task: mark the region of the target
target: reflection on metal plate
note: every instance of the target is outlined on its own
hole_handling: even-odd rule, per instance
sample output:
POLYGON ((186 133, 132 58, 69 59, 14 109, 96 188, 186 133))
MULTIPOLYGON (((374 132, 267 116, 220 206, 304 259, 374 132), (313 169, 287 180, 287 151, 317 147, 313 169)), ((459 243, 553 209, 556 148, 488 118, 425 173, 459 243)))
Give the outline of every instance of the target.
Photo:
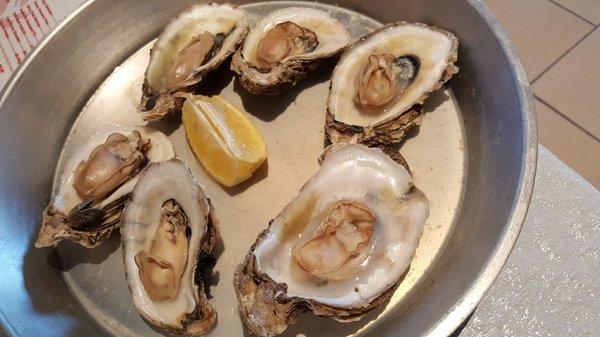
MULTIPOLYGON (((179 115, 172 116, 166 121, 150 124, 168 134, 175 146, 177 155, 187 162, 214 202, 221 225, 223 244, 217 248, 218 259, 210 292, 219 314, 218 324, 209 336, 241 336, 243 332, 232 282, 234 270, 258 235, 296 194, 302 185, 318 168, 317 157, 324 145, 324 128, 325 106, 334 60, 325 63, 306 80, 290 91, 275 97, 253 96, 241 87, 226 64, 205 79, 198 92, 205 94, 218 94, 248 113, 263 135, 269 148, 268 162, 260 168, 250 180, 232 188, 225 188, 211 179, 196 160, 186 142, 179 115)), ((343 324, 327 319, 316 318, 311 314, 301 315, 297 324, 290 327, 285 335, 327 335, 326 331, 351 335, 365 331, 392 308, 399 309, 415 287, 423 280, 441 252, 452 230, 462 197, 465 176, 465 138, 460 111, 451 91, 447 90, 433 95, 429 101, 422 125, 400 148, 414 175, 416 185, 425 192, 431 203, 431 213, 410 269, 389 303, 356 323, 343 324)), ((68 243, 59 245, 58 251, 63 264, 70 266, 63 274, 72 291, 89 313, 108 331, 119 336, 144 336, 161 335, 142 320, 133 307, 124 274, 118 232, 99 248, 87 250, 68 243)), ((140 98, 144 72, 149 58, 150 43, 115 69, 87 103, 73 127, 63 150, 57 172, 57 177, 65 161, 78 145, 97 130, 113 124, 144 124, 136 109, 140 98)), ((379 24, 364 16, 336 7, 312 4, 325 10, 352 28, 353 37, 357 37, 376 28, 379 24)), ((274 3, 244 6, 255 17, 282 6, 274 3)))

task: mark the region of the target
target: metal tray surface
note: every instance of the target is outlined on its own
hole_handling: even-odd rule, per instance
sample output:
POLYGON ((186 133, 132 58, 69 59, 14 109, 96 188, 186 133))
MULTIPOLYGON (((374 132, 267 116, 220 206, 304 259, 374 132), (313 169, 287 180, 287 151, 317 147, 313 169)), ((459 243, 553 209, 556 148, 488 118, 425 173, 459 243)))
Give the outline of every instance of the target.
MULTIPOLYGON (((336 6, 311 2, 240 3, 255 19, 277 8, 300 5, 322 8, 347 26, 356 38, 386 23, 400 20, 426 22, 452 30, 460 39, 459 62, 461 73, 428 101, 422 125, 400 147, 411 168, 417 185, 431 201, 431 213, 411 268, 390 301, 358 322, 343 324, 304 313, 283 335, 287 336, 406 335, 448 335, 468 316, 499 271, 517 237, 531 193, 536 151, 535 122, 529 89, 520 64, 503 33, 482 3, 475 1, 425 1, 413 3, 343 1, 336 6)), ((63 24, 26 61, 3 92, 0 111, 0 213, 0 250, 5 258, 5 273, 0 274, 0 311, 5 333, 12 335, 62 336, 73 335, 157 336, 162 334, 143 321, 132 305, 124 274, 118 230, 100 247, 91 251, 66 241, 51 249, 35 250, 33 244, 39 225, 41 211, 51 197, 52 182, 58 181, 64 162, 82 141, 104 127, 116 124, 144 124, 136 110, 152 42, 169 19, 194 1, 119 1, 97 0, 88 3, 63 24)), ((151 126, 164 131, 173 141, 178 156, 187 162, 212 199, 222 224, 222 242, 217 249, 218 258, 210 292, 219 314, 218 323, 209 336, 244 336, 232 283, 233 272, 261 230, 294 197, 300 187, 319 168, 316 159, 324 144, 323 128, 330 75, 336 60, 322 64, 314 74, 290 91, 275 97, 252 96, 235 80, 227 62, 203 81, 200 93, 219 94, 248 113, 265 137, 269 150, 268 162, 248 181, 233 188, 223 188, 207 175, 188 148, 178 114, 151 126)))

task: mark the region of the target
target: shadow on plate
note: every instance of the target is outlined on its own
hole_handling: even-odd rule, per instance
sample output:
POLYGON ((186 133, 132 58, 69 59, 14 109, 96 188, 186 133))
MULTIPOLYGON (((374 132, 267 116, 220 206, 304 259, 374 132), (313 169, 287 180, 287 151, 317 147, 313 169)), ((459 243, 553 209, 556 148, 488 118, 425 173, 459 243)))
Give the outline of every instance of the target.
POLYGON ((244 110, 249 113, 266 122, 273 121, 289 107, 296 99, 301 92, 311 87, 330 80, 332 72, 338 58, 334 58, 322 61, 317 68, 308 74, 307 78, 300 81, 295 87, 273 96, 260 95, 256 95, 249 92, 243 87, 237 79, 234 83, 233 90, 241 97, 244 110))
POLYGON ((220 281, 220 272, 214 269, 216 263, 225 250, 224 241, 220 236, 216 243, 211 256, 207 257, 206 258, 204 265, 199 265, 196 270, 195 280, 197 284, 203 283, 205 288, 204 289, 208 299, 212 299, 211 288, 217 286, 220 281))
POLYGON ((182 124, 181 119, 181 112, 177 111, 166 116, 163 120, 148 122, 148 126, 152 128, 162 132, 167 136, 169 136, 175 132, 182 124))
MULTIPOLYGON (((233 80, 234 74, 229 68, 229 62, 225 62, 216 69, 208 73, 200 83, 194 88, 193 93, 195 95, 199 95, 210 96, 219 95, 231 82, 233 80)), ((182 123, 181 118, 181 112, 177 111, 167 116, 162 120, 147 123, 149 126, 160 131, 169 136, 180 127, 182 123)))
POLYGON ((389 303, 391 297, 378 307, 370 312, 360 320, 346 323, 338 322, 333 319, 315 316, 313 313, 309 312, 299 314, 297 323, 291 326, 282 334, 279 336, 286 337, 306 336, 335 337, 347 336, 355 334, 365 326, 372 322, 377 320, 380 315, 384 312, 389 303))
POLYGON ((230 70, 230 62, 228 58, 226 61, 221 64, 218 68, 208 73, 203 79, 196 87, 194 90, 194 94, 199 95, 211 96, 218 95, 230 84, 234 77, 234 72, 230 70))
MULTIPOLYGON (((430 95, 427 101, 424 106, 423 111, 423 116, 437 109, 442 104, 450 99, 450 97, 442 88, 430 95)), ((406 141, 415 137, 419 134, 420 130, 420 126, 416 126, 418 127, 413 127, 408 130, 405 135, 401 142, 390 146, 392 148, 400 151, 402 147, 406 142, 406 141)))
POLYGON ((245 191, 250 187, 268 177, 268 158, 253 174, 249 179, 239 184, 232 187, 228 187, 221 185, 224 191, 226 191, 229 196, 234 196, 245 191))
POLYGON ((473 313, 471 313, 465 320, 450 336, 451 337, 459 337, 463 330, 466 326, 472 317, 473 315, 473 313))
POLYGON ((68 240, 64 240, 59 243, 60 246, 53 249, 49 252, 47 259, 47 263, 54 268, 60 271, 68 271, 78 264, 93 264, 98 265, 104 261, 121 246, 121 241, 118 228, 99 246, 92 249, 87 248, 68 240))
MULTIPOLYGON (((423 115, 427 114, 434 111, 445 102, 449 100, 450 97, 443 88, 439 90, 432 93, 427 100, 423 108, 423 115)), ((420 131, 420 126, 415 126, 417 127, 412 127, 406 131, 405 135, 401 142, 389 146, 389 147, 398 151, 402 148, 406 141, 417 136, 420 131)), ((325 136, 324 143, 324 148, 332 144, 325 136)))
POLYGON ((424 114, 426 114, 433 111, 438 107, 445 102, 450 99, 450 97, 446 92, 444 89, 446 87, 442 87, 442 88, 432 93, 427 100, 424 105, 424 114))
MULTIPOLYGON (((52 320, 56 317, 60 317, 60 324, 53 321, 52 325, 54 330, 51 334, 70 336, 103 336, 104 334, 92 317, 82 310, 79 302, 73 297, 63 279, 61 269, 55 267, 57 261, 56 248, 46 248, 40 249, 33 247, 33 237, 29 248, 24 257, 22 270, 24 287, 29 297, 32 314, 47 316, 52 320)), ((36 223, 29 228, 38 228, 36 223)), ((82 247, 88 253, 92 251, 82 247)), ((118 246, 119 240, 116 240, 118 246)))
MULTIPOLYGON (((357 321, 344 323, 336 321, 334 319, 316 316, 311 312, 299 313, 297 322, 289 327, 281 336, 284 337, 309 336, 330 337, 339 337, 353 335, 366 326, 379 319, 390 304, 390 301, 398 287, 403 281, 408 274, 408 269, 401 277, 399 281, 393 288, 392 295, 379 306, 357 321)), ((246 331, 244 336, 251 336, 246 331)), ((396 302, 393 306, 399 306, 396 302)), ((400 308, 396 308, 395 310, 400 310, 400 308)))

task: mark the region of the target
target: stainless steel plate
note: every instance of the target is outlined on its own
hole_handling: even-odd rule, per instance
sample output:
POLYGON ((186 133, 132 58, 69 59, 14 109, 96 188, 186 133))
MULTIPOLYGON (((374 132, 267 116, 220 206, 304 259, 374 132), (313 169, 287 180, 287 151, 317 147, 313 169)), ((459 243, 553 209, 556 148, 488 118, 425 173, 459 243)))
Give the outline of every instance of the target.
MULTIPOLYGON (((302 4, 323 9, 347 25, 355 38, 379 26, 381 22, 403 20, 428 22, 454 31, 462 43, 459 56, 461 72, 446 89, 430 98, 422 126, 401 147, 414 173, 415 181, 431 200, 431 215, 409 273, 388 304, 356 323, 344 324, 306 314, 285 335, 330 336, 370 333, 381 335, 419 335, 450 334, 470 312, 501 268, 519 230, 529 198, 535 163, 535 131, 530 94, 520 65, 502 34, 480 2, 455 1, 396 4, 383 1, 358 2, 346 1, 343 5, 353 10, 311 2, 302 4)), ((97 0, 88 4, 52 35, 29 59, 3 93, 0 114, 0 152, 5 159, 0 167, 0 249, 8 258, 9 269, 0 279, 5 280, 0 305, 5 331, 17 335, 92 335, 143 336, 160 335, 143 321, 132 306, 122 266, 119 236, 114 235, 98 249, 88 250, 66 242, 55 249, 37 250, 31 246, 39 225, 39 214, 49 198, 52 171, 59 174, 64 162, 80 142, 107 125, 143 123, 136 109, 151 42, 169 19, 192 2, 188 1, 120 1, 97 0)), ((222 224, 222 240, 211 293, 220 317, 212 336, 243 336, 232 285, 232 272, 258 234, 318 168, 316 157, 323 147, 324 112, 330 74, 334 61, 323 64, 312 77, 290 92, 271 98, 250 95, 239 85, 226 65, 208 76, 200 92, 221 95, 249 113, 270 146, 268 164, 262 167, 249 182, 226 190, 212 180, 195 160, 185 140, 178 115, 153 125, 167 133, 175 144, 177 155, 188 162, 213 199, 222 224)), ((256 18, 279 7, 298 5, 293 2, 251 3, 243 7, 256 18)))

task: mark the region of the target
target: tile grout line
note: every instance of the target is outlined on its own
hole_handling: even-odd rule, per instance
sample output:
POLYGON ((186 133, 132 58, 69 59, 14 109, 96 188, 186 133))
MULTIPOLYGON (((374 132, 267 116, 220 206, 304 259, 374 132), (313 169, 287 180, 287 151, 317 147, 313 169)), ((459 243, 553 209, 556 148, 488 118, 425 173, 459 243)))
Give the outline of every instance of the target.
POLYGON ((585 129, 577 123, 554 107, 536 94, 534 94, 534 97, 560 116, 569 122, 589 136, 596 141, 600 143, 600 139, 593 134, 589 131, 585 129))
POLYGON ((534 78, 531 82, 532 85, 544 75, 560 61, 576 47, 589 36, 598 28, 594 26, 593 25, 592 29, 583 36, 573 45, 561 55, 547 67, 538 75, 534 78))
POLYGON ((566 11, 574 15, 580 19, 590 24, 595 27, 598 27, 598 25, 597 25, 580 15, 554 0, 548 0, 552 3, 566 11))

